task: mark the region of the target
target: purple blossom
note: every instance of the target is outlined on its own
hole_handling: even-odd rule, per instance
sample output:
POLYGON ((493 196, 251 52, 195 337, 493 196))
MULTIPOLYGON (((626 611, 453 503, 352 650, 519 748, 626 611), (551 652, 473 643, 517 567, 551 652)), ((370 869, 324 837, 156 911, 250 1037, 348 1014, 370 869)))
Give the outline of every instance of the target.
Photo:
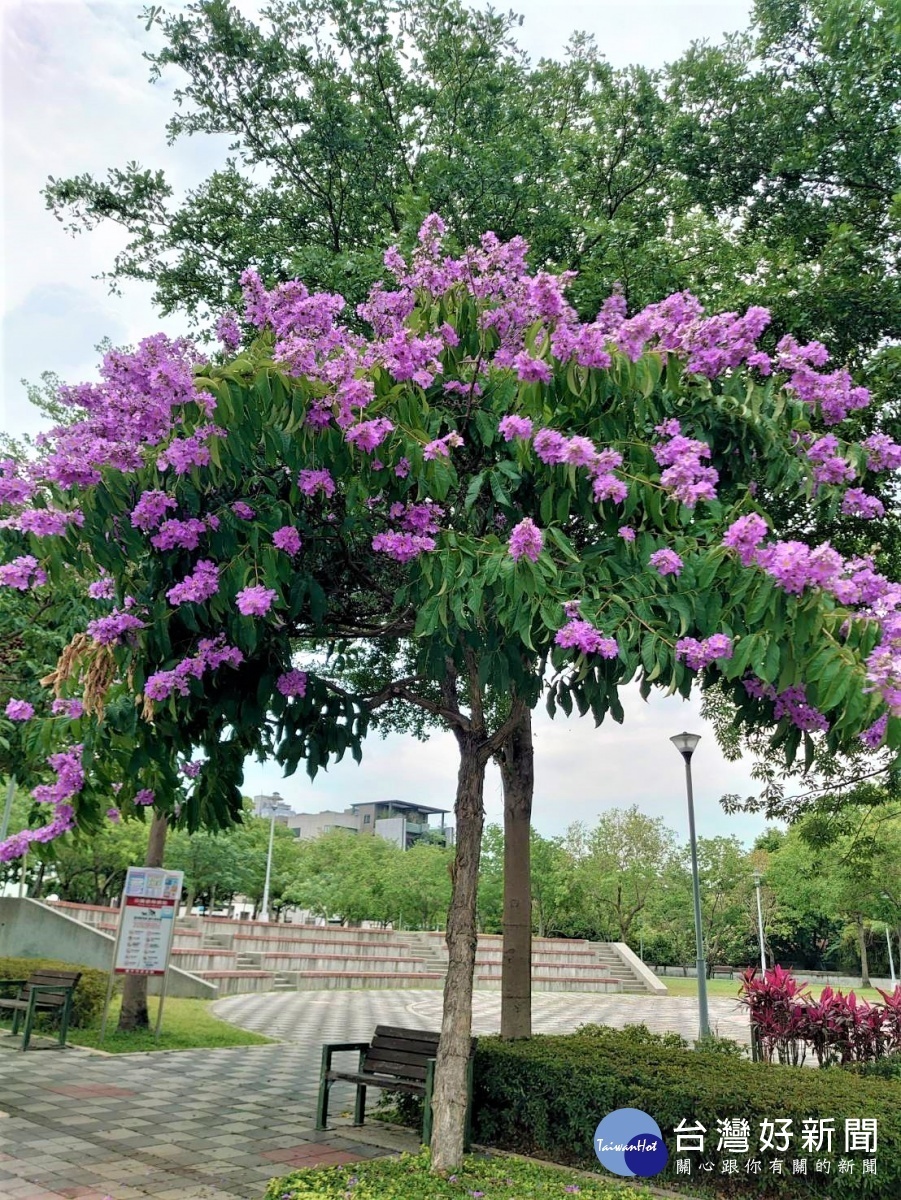
POLYGON ((112 807, 106 810, 106 815, 112 824, 119 824, 121 819, 121 814, 119 808, 112 807))
POLYGON ((52 509, 26 509, 10 522, 12 527, 39 537, 66 535, 70 524, 80 528, 83 524, 84 518, 82 512, 78 509, 67 511, 52 509))
POLYGON ((886 736, 888 723, 888 714, 884 713, 875 722, 859 735, 862 742, 870 749, 878 749, 882 744, 886 736))
POLYGON ((303 698, 306 694, 307 684, 307 673, 293 669, 279 676, 276 682, 277 690, 288 699, 295 696, 303 698))
POLYGON ((277 595, 276 591, 260 585, 246 587, 236 595, 236 605, 240 613, 245 616, 262 616, 268 613, 277 595))
POLYGON ((232 311, 227 311, 221 315, 216 324, 216 336, 227 352, 234 353, 241 344, 242 336, 237 314, 232 311))
POLYGON ((847 489, 843 497, 841 510, 844 515, 855 516, 865 520, 880 518, 885 514, 884 504, 876 497, 868 495, 861 489, 857 488, 847 489))
POLYGON ((618 531, 618 536, 627 542, 634 542, 636 538, 636 531, 629 526, 621 526, 618 531))
POLYGON ((237 647, 227 646, 223 634, 213 639, 200 639, 197 654, 185 658, 172 669, 155 673, 147 679, 144 691, 145 697, 154 701, 163 701, 174 693, 186 697, 189 693, 191 679, 200 679, 207 671, 216 669, 222 665, 239 666, 245 658, 237 647))
POLYGON ((326 468, 317 470, 301 470, 298 480, 298 486, 301 492, 310 497, 320 491, 328 498, 335 494, 336 486, 331 474, 326 468))
POLYGON ((71 719, 78 719, 83 715, 84 710, 82 701, 76 698, 69 699, 63 698, 57 698, 52 702, 51 709, 52 715, 61 715, 71 719))
POLYGON ((423 450, 423 459, 432 460, 441 457, 449 457, 450 449, 458 447, 463 444, 463 439, 455 430, 442 437, 426 444, 423 450))
POLYGON ((154 804, 155 800, 155 792, 151 789, 144 788, 135 793, 134 802, 135 806, 149 806, 154 804))
POLYGON ((768 527, 764 519, 756 513, 751 513, 738 519, 730 525, 723 539, 723 545, 732 549, 736 550, 743 565, 750 566, 755 560, 758 546, 768 532, 768 527))
POLYGON ((146 532, 159 526, 165 516, 168 509, 177 508, 176 500, 158 489, 143 492, 131 514, 131 522, 133 526, 146 532))
POLYGON ((544 361, 533 357, 522 351, 514 359, 512 363, 519 379, 524 382, 532 382, 549 383, 552 378, 552 372, 550 366, 544 361))
POLYGON ((35 557, 31 555, 21 555, 0 567, 0 586, 7 586, 24 592, 32 587, 44 585, 47 581, 47 576, 35 557))
POLYGON ((515 438, 526 440, 531 439, 533 428, 532 419, 511 414, 503 417, 499 423, 498 429, 505 441, 509 442, 515 438))
POLYGON ((523 556, 536 563, 543 546, 543 533, 530 518, 525 518, 513 528, 508 545, 509 552, 513 559, 518 562, 523 556))
POLYGON ((555 643, 564 648, 578 649, 584 655, 595 653, 606 659, 617 658, 619 651, 615 638, 605 636, 587 621, 576 617, 570 619, 566 625, 558 631, 555 637, 555 643))
POLYGON ((249 505, 242 501, 237 501, 231 504, 231 510, 240 520, 252 520, 255 515, 255 510, 249 505))
POLYGON ((654 447, 653 452, 657 463, 666 468, 661 474, 661 485, 688 508, 693 508, 699 500, 714 500, 716 496, 715 485, 720 477, 715 469, 702 464, 701 459, 710 457, 710 448, 704 442, 687 438, 681 434, 679 421, 670 420, 657 427, 657 431, 669 439, 654 447))
POLYGON ((375 418, 377 419, 359 423, 346 430, 345 435, 345 441, 349 442, 365 453, 370 453, 380 445, 395 428, 394 423, 387 418, 375 418))
POLYGON ((628 486, 624 481, 607 472, 595 476, 592 486, 593 498, 600 503, 607 499, 612 500, 616 503, 623 503, 628 496, 628 486))
POLYGON ((203 765, 202 761, 190 761, 182 764, 180 768, 182 774, 190 779, 196 779, 199 775, 202 769, 203 765))
POLYGON ((211 462, 211 451, 206 442, 211 436, 226 437, 226 431, 213 425, 203 427, 187 437, 174 439, 164 451, 157 457, 157 467, 161 472, 170 466, 179 476, 189 472, 192 468, 206 466, 211 462))
POLYGON ((828 720, 807 702, 804 686, 793 686, 778 694, 774 703, 774 716, 777 721, 787 716, 798 728, 808 732, 827 732, 829 728, 828 720))
POLYGON ((390 557, 401 563, 406 563, 417 557, 422 553, 433 550, 436 545, 435 538, 403 532, 392 531, 375 535, 371 543, 373 550, 385 553, 390 557))
POLYGON ((145 627, 144 621, 130 614, 114 609, 110 615, 93 620, 88 624, 86 632, 97 643, 103 645, 110 645, 119 643, 129 634, 145 627))
POLYGON ((158 532, 151 540, 151 544, 154 548, 164 551, 176 548, 195 550, 199 544, 200 537, 207 532, 207 526, 204 521, 196 518, 190 518, 186 520, 174 519, 165 520, 160 527, 158 532))
POLYGON ((733 651, 732 641, 726 634, 716 634, 702 641, 689 637, 682 638, 676 643, 675 654, 677 659, 682 658, 690 669, 697 671, 708 666, 718 659, 728 659, 732 657, 733 651))
POLYGON ((533 446, 536 454, 541 461, 549 465, 555 465, 563 462, 567 444, 567 439, 557 431, 545 428, 538 431, 535 435, 533 441, 533 446))
POLYGON ((411 467, 409 459, 405 457, 401 457, 394 468, 395 474, 398 478, 405 478, 409 475, 411 467))
POLYGON ((867 453, 867 468, 872 471, 893 470, 901 469, 901 446, 886 434, 876 433, 862 441, 861 445, 867 453))
POLYGON ((5 711, 6 716, 11 720, 19 722, 24 722, 29 720, 34 717, 35 713, 34 705, 26 701, 12 698, 8 701, 5 711))
POLYGON ((179 583, 173 586, 166 594, 171 605, 176 606, 186 602, 200 603, 216 595, 219 589, 219 569, 211 560, 198 560, 193 574, 188 575, 179 583))
POLYGON ((102 575, 99 579, 90 583, 87 590, 89 596, 93 599, 112 599, 115 593, 113 580, 110 576, 102 575))
POLYGON ((274 545, 279 549, 293 556, 300 552, 302 541, 299 532, 295 527, 286 525, 280 528, 273 533, 272 540, 274 545))
POLYGON ((649 562, 662 576, 673 575, 678 576, 683 568, 683 562, 679 555, 670 549, 664 548, 654 552, 650 557, 649 562))

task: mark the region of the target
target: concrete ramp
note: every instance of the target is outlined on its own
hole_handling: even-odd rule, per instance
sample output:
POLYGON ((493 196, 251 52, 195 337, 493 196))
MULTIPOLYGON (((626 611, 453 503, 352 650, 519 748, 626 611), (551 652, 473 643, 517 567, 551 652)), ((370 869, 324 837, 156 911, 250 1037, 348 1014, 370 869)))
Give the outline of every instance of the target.
MULTIPOLYGON (((43 958, 110 971, 115 939, 111 935, 66 915, 52 907, 27 898, 0 898, 0 957, 43 958)), ((214 999, 219 993, 218 986, 173 965, 170 969, 167 992, 171 996, 191 998, 214 999)), ((158 994, 163 977, 149 977, 148 989, 151 994, 158 994)), ((110 915, 118 920, 118 910, 110 910, 110 915)))

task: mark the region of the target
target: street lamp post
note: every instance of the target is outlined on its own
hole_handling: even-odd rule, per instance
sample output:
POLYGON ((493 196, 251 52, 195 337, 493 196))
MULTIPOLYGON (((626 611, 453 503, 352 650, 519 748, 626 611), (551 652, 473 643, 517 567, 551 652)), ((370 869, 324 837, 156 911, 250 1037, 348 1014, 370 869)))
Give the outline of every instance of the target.
POLYGON ((263 895, 261 905, 260 920, 268 922, 269 918, 268 910, 274 839, 275 820, 277 803, 271 798, 270 803, 271 816, 267 858, 263 895))
POLYGON ((692 872, 696 947, 696 966, 698 985, 699 1023, 699 1036, 702 1041, 710 1035, 706 981, 706 962, 704 952, 696 836, 691 768, 691 759, 701 736, 683 732, 670 739, 682 756, 685 764, 692 872))
MULTIPOLYGON (((886 921, 886 933, 891 983, 894 989, 897 981, 896 977, 891 940, 891 933, 889 924, 886 921)), ((882 898, 886 900, 892 900, 888 893, 882 893, 882 898)))
POLYGON ((762 979, 766 974, 766 963, 764 929, 761 898, 761 871, 755 870, 753 875, 756 892, 756 897, 758 920, 758 931, 761 965, 762 979))

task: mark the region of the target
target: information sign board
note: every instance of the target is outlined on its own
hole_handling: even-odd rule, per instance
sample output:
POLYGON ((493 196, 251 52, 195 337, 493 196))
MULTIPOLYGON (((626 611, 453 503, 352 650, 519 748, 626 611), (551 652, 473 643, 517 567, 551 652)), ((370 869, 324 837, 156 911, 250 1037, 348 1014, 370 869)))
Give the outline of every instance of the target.
POLYGON ((114 973, 152 976, 166 974, 173 940, 175 921, 183 887, 183 872, 141 867, 129 867, 126 876, 114 965, 114 973))

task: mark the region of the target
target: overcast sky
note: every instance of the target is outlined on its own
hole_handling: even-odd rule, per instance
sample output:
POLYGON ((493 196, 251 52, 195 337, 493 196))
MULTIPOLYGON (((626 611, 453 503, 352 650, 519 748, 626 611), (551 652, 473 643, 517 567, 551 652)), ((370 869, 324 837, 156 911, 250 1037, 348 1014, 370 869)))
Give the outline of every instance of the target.
MULTIPOLYGON (((151 86, 142 52, 154 44, 139 18, 139 4, 8 0, 2 7, 3 202, 3 388, 2 427, 11 433, 38 429, 19 380, 35 381, 48 369, 73 382, 93 377, 99 340, 130 344, 154 331, 184 332, 178 319, 159 320, 150 303, 150 288, 132 283, 119 298, 93 277, 108 267, 126 239, 111 227, 72 239, 46 209, 39 193, 48 176, 65 177, 137 161, 145 168, 163 168, 177 192, 198 182, 223 161, 225 139, 195 139, 167 147, 164 127, 171 110, 175 76, 151 86)), ((657 697, 645 705, 633 689, 625 689, 626 724, 595 730, 590 721, 536 718, 535 826, 546 835, 561 833, 573 820, 594 821, 603 809, 636 803, 687 836, 682 762, 667 738, 685 728, 705 735, 694 758, 699 833, 731 833, 749 840, 764 826, 758 817, 724 817, 717 802, 724 792, 754 792, 747 764, 725 764, 694 703, 657 697)), ((560 0, 556 3, 522 0, 511 5, 525 17, 519 41, 535 57, 558 54, 573 29, 594 32, 603 53, 616 66, 637 62, 654 67, 679 56, 694 39, 713 39, 747 24, 750 2, 683 3, 678 0, 560 0)), ((283 781, 275 765, 248 764, 247 792, 278 790, 297 809, 342 806, 365 799, 393 797, 451 809, 455 782, 455 744, 450 734, 435 734, 426 745, 395 737, 367 745, 363 764, 340 763, 311 784, 304 775, 283 781)), ((486 791, 488 820, 499 820, 502 810, 499 779, 492 771, 486 791)))

